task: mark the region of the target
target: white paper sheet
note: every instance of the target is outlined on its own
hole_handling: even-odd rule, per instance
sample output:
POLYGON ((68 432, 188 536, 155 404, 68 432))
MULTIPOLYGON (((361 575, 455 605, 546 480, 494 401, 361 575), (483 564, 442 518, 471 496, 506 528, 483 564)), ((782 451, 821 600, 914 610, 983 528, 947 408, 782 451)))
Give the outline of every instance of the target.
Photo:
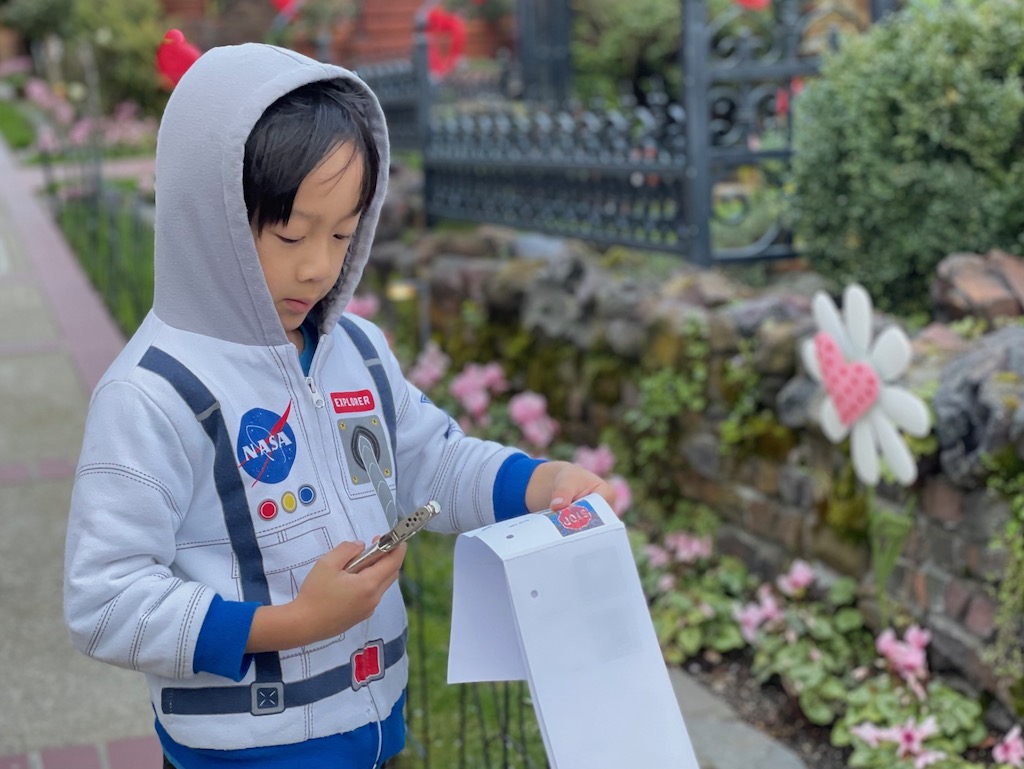
POLYGON ((448 682, 528 680, 552 769, 622 769, 626 767, 699 769, 653 628, 624 527, 600 496, 591 495, 560 514, 548 512, 514 519, 461 535, 456 543, 452 626, 448 682))

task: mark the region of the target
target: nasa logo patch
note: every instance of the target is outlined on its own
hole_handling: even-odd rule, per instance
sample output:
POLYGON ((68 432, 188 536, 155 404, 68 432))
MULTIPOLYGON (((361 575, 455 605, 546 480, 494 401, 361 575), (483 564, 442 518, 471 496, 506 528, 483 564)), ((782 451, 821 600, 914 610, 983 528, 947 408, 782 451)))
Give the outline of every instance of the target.
POLYGON ((242 416, 238 437, 236 453, 240 468, 254 479, 253 486, 258 482, 273 484, 286 480, 291 470, 296 456, 296 441, 294 432, 287 422, 291 407, 290 400, 282 416, 268 410, 257 408, 251 409, 242 416))
POLYGON ((572 504, 558 512, 552 511, 544 515, 556 526, 563 537, 602 526, 604 523, 589 503, 583 501, 572 504))

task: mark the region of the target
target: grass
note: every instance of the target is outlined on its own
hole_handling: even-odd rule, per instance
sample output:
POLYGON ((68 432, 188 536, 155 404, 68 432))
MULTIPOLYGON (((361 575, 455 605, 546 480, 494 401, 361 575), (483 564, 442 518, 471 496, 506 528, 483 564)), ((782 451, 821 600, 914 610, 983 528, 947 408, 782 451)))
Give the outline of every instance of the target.
POLYGON ((31 124, 15 104, 11 102, 0 100, 0 134, 9 147, 15 150, 22 150, 31 147, 35 141, 35 133, 31 124))
POLYGON ((142 321, 150 307, 153 294, 153 232, 151 227, 139 219, 129 202, 135 198, 109 194, 67 200, 61 207, 57 217, 59 225, 93 285, 103 298, 107 308, 126 335, 131 335, 142 321))

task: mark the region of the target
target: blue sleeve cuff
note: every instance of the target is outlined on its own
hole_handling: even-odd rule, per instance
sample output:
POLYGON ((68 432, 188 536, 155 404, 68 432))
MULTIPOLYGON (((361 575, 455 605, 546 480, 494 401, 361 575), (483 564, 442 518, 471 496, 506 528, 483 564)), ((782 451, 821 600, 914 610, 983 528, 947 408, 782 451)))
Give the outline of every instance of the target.
POLYGON ((193 672, 209 672, 238 682, 244 678, 254 656, 245 652, 255 612, 260 604, 252 602, 226 601, 216 594, 204 619, 198 638, 193 661, 193 672))
POLYGON ((524 515, 529 513, 525 500, 526 489, 534 469, 548 460, 530 458, 527 454, 517 453, 507 458, 497 472, 492 497, 496 521, 501 521, 524 515))

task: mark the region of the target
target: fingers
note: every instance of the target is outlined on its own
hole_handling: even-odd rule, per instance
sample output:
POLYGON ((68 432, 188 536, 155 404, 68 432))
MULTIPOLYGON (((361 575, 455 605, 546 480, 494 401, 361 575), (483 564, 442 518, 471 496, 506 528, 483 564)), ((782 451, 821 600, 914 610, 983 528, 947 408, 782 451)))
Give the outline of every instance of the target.
POLYGON ((560 511, 574 502, 592 493, 596 493, 603 497, 608 504, 614 508, 616 496, 614 487, 605 480, 588 472, 586 477, 582 478, 578 475, 573 475, 556 483, 552 493, 552 498, 549 506, 552 511, 560 511))
POLYGON ((365 547, 364 543, 356 541, 347 541, 341 543, 323 556, 323 560, 338 569, 343 569, 350 562, 357 557, 364 551, 365 547))

